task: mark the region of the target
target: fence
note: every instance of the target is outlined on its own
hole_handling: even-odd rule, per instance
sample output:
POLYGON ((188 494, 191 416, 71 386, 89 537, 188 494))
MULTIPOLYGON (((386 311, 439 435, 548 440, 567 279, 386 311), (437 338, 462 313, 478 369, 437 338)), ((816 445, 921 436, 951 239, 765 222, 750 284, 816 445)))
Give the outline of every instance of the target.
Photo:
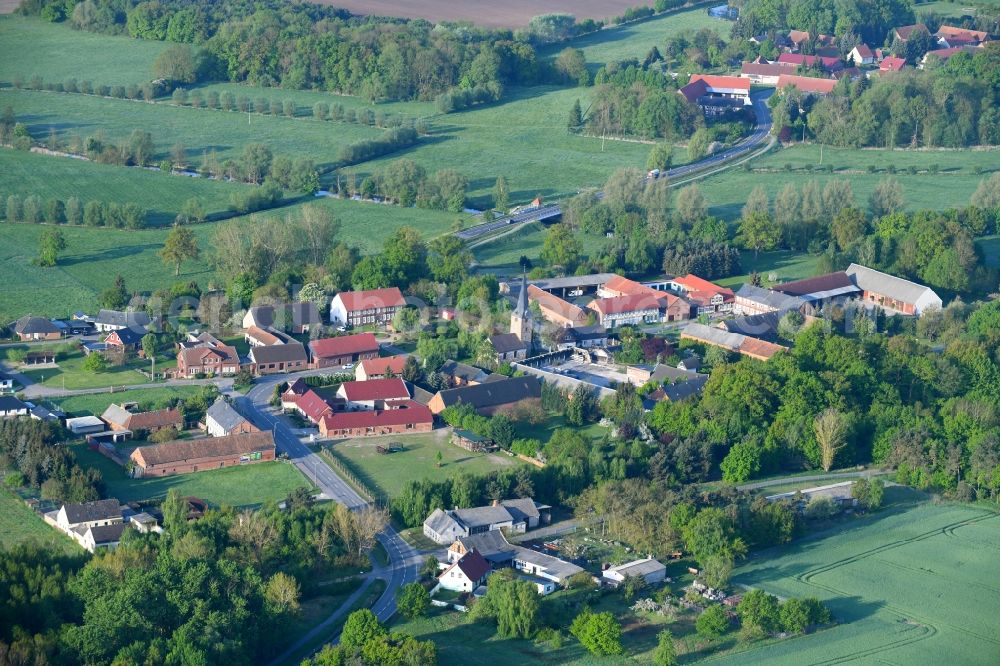
POLYGON ((351 467, 350 463, 331 447, 321 448, 321 454, 334 469, 345 478, 369 500, 380 507, 385 508, 390 506, 390 498, 374 489, 351 467))

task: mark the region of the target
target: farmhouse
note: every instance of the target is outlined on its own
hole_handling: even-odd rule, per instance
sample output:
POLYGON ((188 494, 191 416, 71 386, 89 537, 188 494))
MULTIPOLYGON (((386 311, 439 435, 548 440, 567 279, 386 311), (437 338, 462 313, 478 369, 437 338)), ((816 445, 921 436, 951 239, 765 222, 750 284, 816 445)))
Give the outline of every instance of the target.
POLYGON ((539 401, 541 397, 541 381, 533 376, 526 376, 507 378, 502 378, 475 385, 471 385, 439 391, 431 400, 428 405, 433 414, 438 415, 447 407, 461 403, 470 405, 480 414, 491 415, 500 409, 510 407, 522 402, 539 401))
POLYGON ((647 584, 654 584, 662 582, 666 577, 666 566, 651 557, 633 561, 606 569, 602 573, 603 582, 615 588, 624 582, 626 578, 643 578, 647 584))
POLYGON ((320 433, 327 437, 362 437, 421 432, 430 432, 433 428, 433 415, 427 407, 413 400, 405 399, 386 402, 371 410, 326 412, 318 421, 320 433))
POLYGON ((911 25, 895 27, 891 33, 892 40, 898 40, 902 42, 906 42, 913 35, 920 32, 930 35, 929 31, 923 23, 919 23, 911 25))
POLYGON ((851 264, 845 272, 862 292, 862 297, 866 303, 874 304, 891 311, 903 314, 920 316, 929 310, 942 308, 942 300, 933 290, 928 287, 856 264, 851 264))
POLYGON ((225 344, 210 334, 203 332, 191 346, 185 345, 177 352, 177 376, 190 378, 200 374, 213 376, 235 374, 240 371, 240 361, 238 353, 234 347, 225 344))
POLYGON ((802 67, 806 68, 817 67, 825 71, 832 72, 838 71, 844 68, 843 62, 838 57, 828 57, 812 55, 781 53, 776 62, 791 65, 795 67, 802 67))
POLYGON ((400 377, 375 379, 367 381, 350 381, 342 383, 337 391, 337 397, 343 401, 346 409, 351 411, 364 410, 371 410, 383 407, 385 403, 398 400, 408 400, 411 396, 404 381, 400 377))
POLYGON ((62 331, 48 319, 43 317, 30 316, 26 316, 17 320, 14 324, 14 331, 20 341, 55 340, 62 338, 62 331))
POLYGON ((242 323, 243 328, 248 329, 252 327, 284 331, 288 331, 294 334, 306 333, 322 324, 322 320, 315 302, 303 301, 301 302, 256 306, 250 308, 244 316, 242 323))
POLYGON ((811 77, 788 74, 782 74, 779 78, 776 86, 779 91, 784 91, 786 88, 794 86, 798 91, 806 94, 819 95, 826 95, 831 93, 839 82, 835 79, 823 79, 811 77))
POLYGON ((990 34, 984 31, 973 30, 945 25, 941 25, 938 30, 934 35, 939 46, 946 48, 962 46, 978 46, 986 42, 990 41, 990 34))
MULTIPOLYGON (((311 389, 296 399, 292 407, 304 417, 314 424, 318 424, 322 417, 327 414, 332 414, 334 410, 334 405, 314 390, 311 389)), ((283 407, 286 404, 283 398, 283 407)))
POLYGON ((681 339, 689 339, 707 345, 718 347, 763 361, 769 360, 773 355, 779 351, 787 350, 787 347, 767 342, 741 334, 731 333, 715 328, 696 323, 692 323, 687 325, 681 334, 681 339))
POLYGON ((706 114, 713 115, 741 109, 752 104, 750 96, 750 80, 741 77, 693 74, 688 84, 681 88, 678 92, 690 102, 699 105, 706 114))
POLYGON ((397 310, 405 305, 405 300, 400 290, 395 287, 382 289, 348 292, 341 292, 332 299, 330 309, 330 320, 332 324, 358 326, 373 324, 378 325, 386 325, 391 324, 397 310))
POLYGON ((806 301, 797 296, 762 288, 746 283, 736 292, 733 307, 733 313, 737 315, 756 315, 774 312, 786 312, 792 310, 799 310, 806 301))
POLYGON ((813 313, 828 305, 839 305, 860 294, 860 290, 845 272, 841 271, 773 286, 773 291, 801 298, 805 303, 805 309, 813 313))
POLYGON ((865 44, 860 44, 855 46, 848 55, 848 60, 852 61, 858 66, 870 65, 875 63, 875 53, 865 44))
POLYGON ((208 434, 213 437, 220 437, 239 433, 256 432, 260 430, 251 422, 237 411, 231 403, 221 396, 206 410, 205 428, 208 434))
MULTIPOLYGON (((510 544, 500 531, 490 531, 472 535, 457 537, 450 546, 447 553, 447 561, 452 564, 472 550, 480 553, 493 569, 501 567, 511 567, 525 574, 558 584, 565 584, 570 577, 584 571, 581 567, 552 556, 520 546, 510 544)), ((553 590, 548 586, 539 586, 539 592, 544 594, 553 590)))
POLYGON ((765 62, 754 61, 752 62, 744 62, 742 66, 740 76, 749 80, 752 84, 773 87, 777 85, 779 78, 782 74, 794 74, 797 70, 796 66, 788 63, 772 62, 765 62))
POLYGON ((681 294, 690 304, 697 315, 730 312, 733 308, 735 296, 732 290, 717 285, 692 274, 669 280, 670 289, 681 294))
POLYGON ((879 68, 880 72, 893 72, 902 70, 906 65, 906 61, 905 59, 893 56, 889 56, 880 61, 879 68))
POLYGON ((453 563, 447 566, 438 577, 438 583, 441 588, 452 591, 461 592, 471 592, 484 582, 491 571, 491 567, 479 552, 473 549, 467 552, 453 563))
POLYGON ((308 343, 312 367, 319 369, 329 367, 348 365, 362 360, 378 358, 380 349, 379 345, 373 333, 363 333, 359 334, 312 340, 308 343))
POLYGON ((362 360, 355 370, 355 377, 357 381, 366 381, 370 379, 392 377, 401 375, 405 366, 407 356, 401 355, 395 356, 362 360))
POLYGON ((45 514, 45 520, 71 537, 87 550, 92 553, 98 548, 113 548, 119 543, 123 532, 126 527, 119 502, 115 498, 96 501, 63 505, 59 510, 45 514))
POLYGON ((562 327, 571 327, 586 324, 587 316, 583 309, 533 285, 529 285, 527 294, 530 301, 538 304, 542 316, 545 320, 562 327))
POLYGON ((93 321, 95 327, 98 332, 107 332, 127 328, 140 332, 144 335, 153 322, 147 313, 140 311, 120 311, 105 309, 101 309, 93 321))
POLYGON ((586 307, 596 313, 600 325, 608 328, 612 328, 624 325, 635 325, 660 321, 661 300, 646 294, 635 294, 633 295, 594 299, 586 307))
POLYGON ((919 69, 923 69, 927 64, 929 59, 933 58, 943 63, 956 54, 965 52, 972 54, 976 52, 976 47, 970 46, 957 46, 929 51, 923 55, 918 66, 919 69))
POLYGON ((521 340, 515 333, 503 333, 489 336, 489 341, 495 352, 495 360, 497 364, 522 360, 527 357, 528 345, 521 340))
POLYGON ((259 346, 251 348, 248 356, 253 372, 258 375, 277 373, 297 372, 305 369, 309 366, 306 350, 300 342, 295 341, 290 343, 267 346, 259 346))
POLYGON ((27 416, 29 412, 29 406, 17 398, 12 396, 0 396, 0 418, 15 418, 19 416, 27 416))
POLYGON ((245 341, 251 348, 258 347, 284 344, 290 340, 275 331, 259 327, 252 325, 246 329, 244 336, 245 341))
POLYGON ((448 360, 439 368, 438 373, 444 375, 449 381, 449 386, 453 388, 461 386, 481 384, 486 380, 490 373, 477 367, 462 363, 452 360, 448 360))
POLYGON ((166 409, 144 412, 133 412, 126 409, 125 405, 110 404, 101 416, 108 425, 112 431, 129 431, 134 432, 141 430, 151 433, 172 427, 180 431, 184 426, 183 414, 177 409, 166 409))
POLYGON ((123 352, 141 352, 142 342, 145 332, 141 332, 130 328, 122 328, 110 332, 105 339, 104 342, 108 347, 117 349, 123 352))
POLYGON ((439 544, 448 544, 463 536, 468 536, 503 529, 518 533, 522 533, 538 527, 545 511, 544 520, 548 521, 548 511, 551 507, 537 503, 529 497, 493 503, 488 506, 449 510, 435 509, 423 523, 424 535, 439 544))
POLYGON ((190 440, 181 440, 136 448, 130 457, 134 464, 133 477, 157 477, 259 462, 275 460, 275 445, 272 432, 262 431, 190 440))

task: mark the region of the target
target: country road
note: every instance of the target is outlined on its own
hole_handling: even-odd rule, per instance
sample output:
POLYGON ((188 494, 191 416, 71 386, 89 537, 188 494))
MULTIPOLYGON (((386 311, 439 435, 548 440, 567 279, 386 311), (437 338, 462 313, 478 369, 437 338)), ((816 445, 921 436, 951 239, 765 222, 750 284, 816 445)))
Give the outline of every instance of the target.
POLYGON ((738 485, 737 489, 742 491, 759 489, 798 482, 812 482, 827 481, 834 482, 841 480, 864 477, 868 478, 888 473, 890 470, 872 469, 855 471, 839 472, 802 476, 790 476, 738 485))

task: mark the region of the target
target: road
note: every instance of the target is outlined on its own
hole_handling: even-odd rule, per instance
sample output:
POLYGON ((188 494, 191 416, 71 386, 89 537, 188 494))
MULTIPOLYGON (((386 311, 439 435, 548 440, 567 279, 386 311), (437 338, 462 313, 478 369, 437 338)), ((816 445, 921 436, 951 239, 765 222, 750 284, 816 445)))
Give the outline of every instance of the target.
POLYGON ((744 484, 737 486, 737 489, 742 491, 753 490, 799 482, 816 482, 823 481, 836 482, 840 480, 863 477, 873 477, 888 473, 890 470, 872 469, 865 470, 801 476, 790 476, 744 484))
MULTIPOLYGON (((287 454, 289 458, 320 490, 324 497, 343 504, 354 510, 368 506, 368 502, 328 466, 325 461, 298 438, 282 417, 275 414, 269 404, 274 386, 288 378, 282 375, 259 379, 246 396, 237 396, 236 401, 255 425, 272 431, 279 452, 287 454)), ((377 537, 388 555, 389 563, 387 567, 374 570, 362 586, 366 590, 372 578, 381 577, 387 581, 386 590, 371 608, 381 622, 387 622, 395 612, 397 591, 404 585, 417 580, 421 555, 405 542, 390 525, 377 537)), ((318 637, 344 613, 361 595, 356 592, 341 607, 299 640, 274 661, 278 664, 318 637)))
MULTIPOLYGON (((771 116, 767 101, 774 91, 768 88, 751 94, 756 121, 755 129, 752 133, 734 146, 698 161, 670 169, 666 175, 668 179, 675 180, 721 165, 734 159, 748 154, 770 140, 771 116)), ((561 214, 560 204, 556 203, 530 210, 464 229, 456 232, 455 236, 466 242, 476 239, 511 225, 518 225, 552 218, 561 214)), ((603 192, 597 192, 599 198, 603 196, 603 192)))

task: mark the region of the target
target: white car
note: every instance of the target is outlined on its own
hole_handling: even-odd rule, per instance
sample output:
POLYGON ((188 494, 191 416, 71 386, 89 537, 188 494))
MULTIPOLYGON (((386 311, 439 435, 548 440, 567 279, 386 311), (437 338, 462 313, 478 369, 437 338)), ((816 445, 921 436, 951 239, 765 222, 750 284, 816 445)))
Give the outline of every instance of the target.
POLYGON ((345 365, 343 367, 344 370, 350 370, 354 369, 355 365, 356 364, 353 363, 345 365))

